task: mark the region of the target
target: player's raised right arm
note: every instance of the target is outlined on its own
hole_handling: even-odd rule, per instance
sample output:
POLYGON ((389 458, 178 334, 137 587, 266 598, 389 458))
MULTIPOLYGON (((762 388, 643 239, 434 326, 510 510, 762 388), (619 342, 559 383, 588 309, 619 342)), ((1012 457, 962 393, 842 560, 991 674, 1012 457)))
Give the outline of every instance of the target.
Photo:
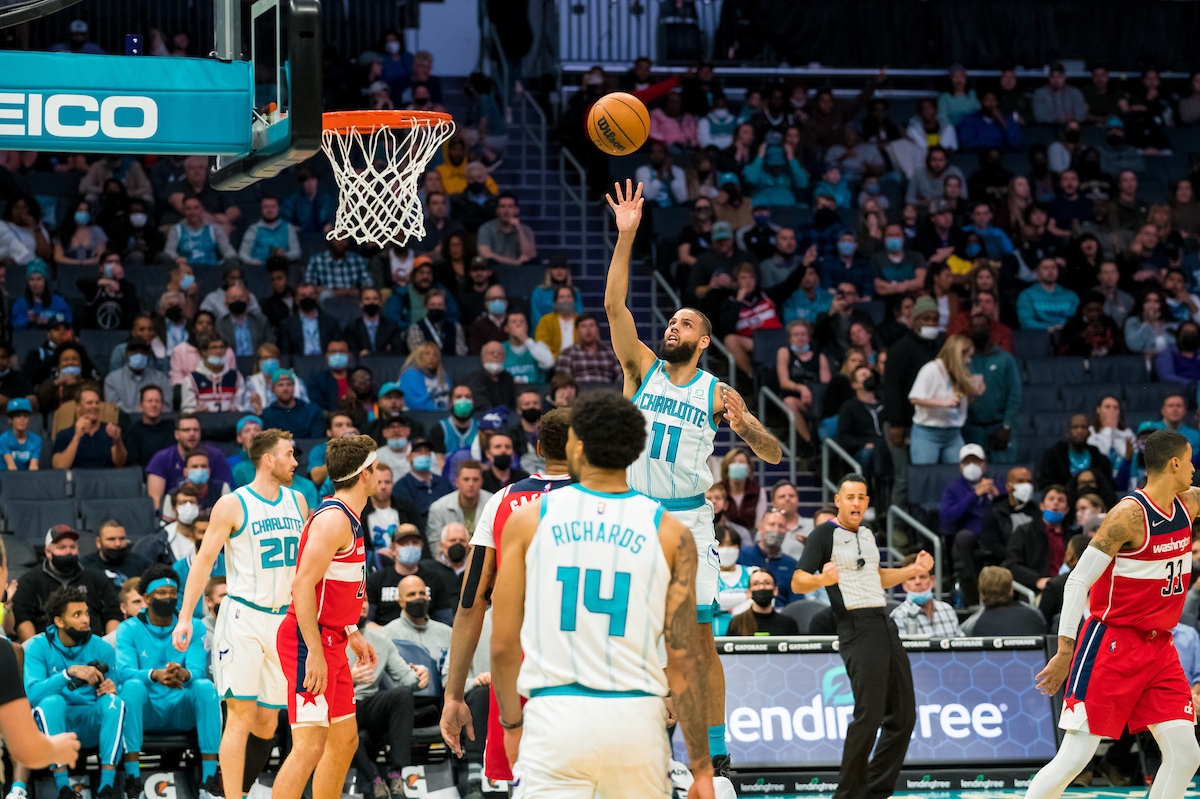
POLYGON ((668 587, 664 620, 664 638, 667 656, 666 672, 674 712, 682 728, 693 775, 698 782, 707 782, 711 790, 700 795, 711 795, 712 766, 708 746, 707 706, 709 690, 707 666, 700 649, 702 645, 696 618, 696 599, 695 580, 698 558, 696 546, 692 534, 684 525, 669 514, 663 514, 659 527, 659 540, 671 569, 671 580, 668 587))
POLYGON ((612 346, 625 374, 626 394, 631 395, 639 386, 642 378, 655 360, 655 355, 639 338, 634 319, 627 305, 627 297, 631 254, 638 226, 641 220, 643 203, 641 182, 634 190, 632 181, 627 179, 625 189, 618 183, 614 185, 614 193, 606 198, 614 213, 618 236, 607 277, 605 296, 605 309, 609 322, 612 346))
POLYGON ((193 612, 203 593, 216 560, 230 535, 243 524, 241 501, 233 494, 227 494, 219 499, 213 508, 210 523, 190 569, 177 624, 172 635, 172 643, 179 652, 186 652, 191 641, 193 612))

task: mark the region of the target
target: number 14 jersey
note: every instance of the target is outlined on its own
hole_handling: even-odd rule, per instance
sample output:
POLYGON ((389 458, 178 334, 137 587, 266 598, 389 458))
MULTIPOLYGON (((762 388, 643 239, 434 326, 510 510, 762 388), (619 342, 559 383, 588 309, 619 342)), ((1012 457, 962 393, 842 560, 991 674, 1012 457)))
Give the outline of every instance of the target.
POLYGON ((1142 631, 1169 631, 1179 623, 1191 577, 1191 518, 1182 500, 1176 497, 1168 514, 1158 507, 1140 488, 1122 501, 1135 501, 1141 506, 1144 516, 1145 541, 1138 550, 1118 552, 1112 563, 1092 588, 1090 594, 1090 615, 1109 626, 1130 628, 1142 631))
POLYGON ((233 491, 242 504, 243 524, 231 534, 225 545, 226 580, 229 594, 246 604, 271 612, 279 612, 290 604, 292 582, 295 574, 301 534, 305 524, 299 508, 296 490, 280 485, 278 497, 273 502, 260 496, 247 485, 233 491))
POLYGON ((627 470, 627 478, 632 488, 647 496, 657 499, 684 499, 702 495, 713 483, 707 460, 713 453, 717 429, 713 414, 719 379, 701 369, 688 384, 678 386, 671 383, 662 360, 657 360, 632 399, 645 418, 647 434, 646 448, 627 470))

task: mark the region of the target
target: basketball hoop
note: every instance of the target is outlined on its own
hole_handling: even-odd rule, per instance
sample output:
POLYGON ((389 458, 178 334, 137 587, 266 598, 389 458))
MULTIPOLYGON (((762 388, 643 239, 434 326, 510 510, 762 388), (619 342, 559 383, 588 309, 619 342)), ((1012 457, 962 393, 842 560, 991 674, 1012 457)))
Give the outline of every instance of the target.
POLYGON ((323 149, 331 164, 339 190, 339 200, 334 227, 326 238, 350 238, 360 244, 370 243, 383 247, 390 243, 403 246, 412 238, 424 238, 423 209, 417 193, 418 181, 430 159, 456 129, 452 117, 444 112, 404 111, 358 111, 330 112, 323 115, 323 149))

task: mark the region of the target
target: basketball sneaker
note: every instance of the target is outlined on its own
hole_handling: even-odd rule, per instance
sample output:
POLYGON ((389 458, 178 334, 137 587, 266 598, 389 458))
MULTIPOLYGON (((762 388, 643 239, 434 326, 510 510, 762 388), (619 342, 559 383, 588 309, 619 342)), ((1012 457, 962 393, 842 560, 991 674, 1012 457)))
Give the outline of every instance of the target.
POLYGON ((200 799, 222 799, 224 796, 224 791, 222 778, 219 770, 217 773, 209 777, 202 785, 199 791, 200 799))
POLYGON ((28 795, 26 788, 19 786, 13 786, 4 799, 27 799, 28 795))
POLYGON ((727 779, 731 777, 733 773, 731 765, 731 759, 729 755, 717 755, 712 757, 712 763, 715 777, 723 777, 727 779))

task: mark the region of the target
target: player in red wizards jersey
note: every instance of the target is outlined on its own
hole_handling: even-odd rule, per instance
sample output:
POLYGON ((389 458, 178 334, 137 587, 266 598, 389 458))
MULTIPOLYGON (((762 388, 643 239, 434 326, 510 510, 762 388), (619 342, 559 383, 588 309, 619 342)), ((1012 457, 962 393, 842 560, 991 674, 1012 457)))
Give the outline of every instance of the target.
POLYGON ((325 458, 336 494, 322 502, 305 525, 299 544, 291 605, 277 637, 280 659, 288 685, 288 709, 294 743, 276 778, 272 794, 283 799, 299 799, 311 774, 313 778, 313 799, 339 799, 351 760, 358 746, 354 688, 346 651, 348 644, 360 661, 375 666, 377 653, 356 628, 365 595, 365 547, 359 513, 376 490, 376 444, 370 436, 356 436, 331 440, 325 458))
MULTIPOLYGON (((466 678, 478 644, 498 565, 498 556, 504 523, 517 508, 535 500, 548 491, 570 484, 566 463, 566 443, 570 420, 569 408, 551 410, 540 418, 537 451, 546 461, 545 475, 535 475, 508 486, 494 496, 485 507, 476 526, 468 568, 452 633, 449 665, 441 727, 443 738, 458 756, 462 757, 463 749, 460 737, 464 726, 469 738, 474 742, 475 736, 470 710, 464 700, 466 678)), ((504 738, 494 692, 489 691, 489 705, 484 772, 489 779, 511 781, 513 777, 503 743, 504 738)))
POLYGON ((1049 695, 1065 688, 1060 725, 1066 732, 1058 753, 1034 778, 1026 794, 1027 799, 1056 799, 1091 760, 1102 738, 1118 738, 1127 724, 1133 734, 1148 728, 1162 749, 1163 761, 1150 792, 1150 799, 1181 799, 1200 765, 1200 749, 1194 733, 1195 714, 1190 687, 1173 644, 1171 630, 1179 623, 1191 575, 1191 523, 1200 513, 1200 490, 1191 487, 1194 470, 1190 445, 1181 434, 1160 429, 1146 440, 1143 454, 1148 485, 1118 503, 1109 514, 1066 582, 1058 638, 1058 651, 1038 676, 1038 689, 1049 695))

